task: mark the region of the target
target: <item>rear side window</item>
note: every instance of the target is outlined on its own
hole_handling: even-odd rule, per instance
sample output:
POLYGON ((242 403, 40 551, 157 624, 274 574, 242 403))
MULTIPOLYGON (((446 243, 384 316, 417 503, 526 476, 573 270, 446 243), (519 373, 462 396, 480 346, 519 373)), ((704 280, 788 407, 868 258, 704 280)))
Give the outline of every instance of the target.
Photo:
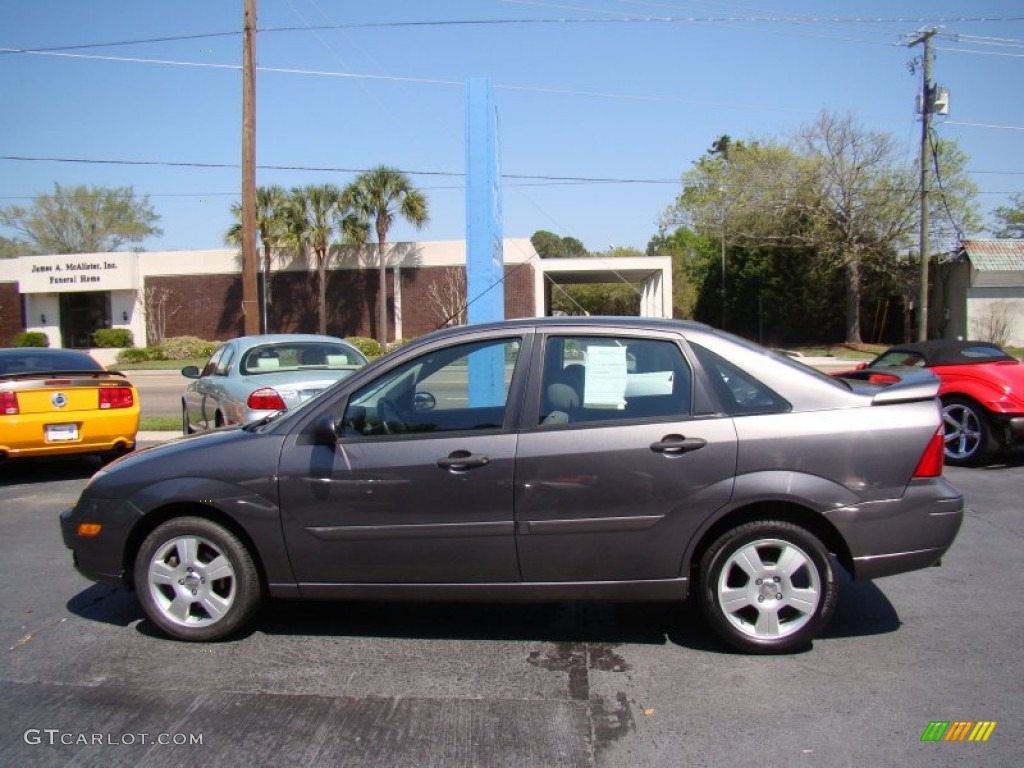
POLYGON ((706 374, 712 387, 728 414, 734 416, 779 413, 788 412, 792 406, 787 401, 760 381, 719 355, 697 344, 691 342, 691 346, 706 374))
POLYGON ((555 336, 547 339, 541 396, 540 424, 544 426, 618 419, 682 418, 691 415, 692 374, 678 346, 670 341, 631 337, 555 336))

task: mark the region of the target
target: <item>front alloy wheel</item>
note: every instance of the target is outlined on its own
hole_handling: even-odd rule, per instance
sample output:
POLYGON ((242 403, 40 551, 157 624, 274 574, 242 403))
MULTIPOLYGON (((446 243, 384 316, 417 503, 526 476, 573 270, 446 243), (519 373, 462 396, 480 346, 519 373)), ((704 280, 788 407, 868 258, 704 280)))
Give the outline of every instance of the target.
POLYGON ((204 518, 186 517, 171 520, 157 527, 145 540, 140 548, 134 570, 135 586, 147 617, 166 633, 178 639, 193 641, 211 641, 220 639, 235 631, 251 618, 260 602, 260 583, 253 560, 243 544, 230 531, 204 518))
POLYGON ((946 461, 953 466, 973 466, 984 464, 995 450, 994 437, 983 410, 975 403, 967 398, 952 396, 943 400, 942 407, 946 461))
POLYGON ((838 586, 828 552, 817 538, 804 529, 783 521, 759 521, 739 526, 716 540, 701 559, 699 584, 701 609, 712 628, 723 640, 741 650, 757 653, 789 652, 807 646, 829 620, 836 604, 838 586))

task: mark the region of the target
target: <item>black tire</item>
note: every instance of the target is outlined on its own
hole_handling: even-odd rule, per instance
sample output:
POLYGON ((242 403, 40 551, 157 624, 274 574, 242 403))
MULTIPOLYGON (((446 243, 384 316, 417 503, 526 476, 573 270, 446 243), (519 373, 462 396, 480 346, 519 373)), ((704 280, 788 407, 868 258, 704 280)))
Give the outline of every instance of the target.
POLYGON ((208 642, 223 639, 243 627, 254 615, 262 599, 259 577, 251 554, 235 535, 217 523, 198 517, 182 517, 165 522, 152 531, 143 542, 138 552, 134 568, 135 587, 146 616, 165 633, 177 639, 196 642, 208 642))
POLYGON ((838 597, 838 584, 830 556, 819 540, 804 528, 782 521, 756 521, 738 526, 720 537, 710 546, 700 561, 697 587, 700 610, 714 632, 731 646, 749 653, 786 653, 806 648, 830 620, 838 597))
POLYGON ((964 396, 950 395, 942 399, 942 407, 944 434, 945 462, 953 466, 978 466, 988 463, 998 448, 998 442, 990 422, 988 413, 975 401, 964 396))
POLYGON ((194 433, 194 431, 191 427, 188 416, 187 407, 183 402, 182 407, 182 429, 183 435, 189 435, 194 433))

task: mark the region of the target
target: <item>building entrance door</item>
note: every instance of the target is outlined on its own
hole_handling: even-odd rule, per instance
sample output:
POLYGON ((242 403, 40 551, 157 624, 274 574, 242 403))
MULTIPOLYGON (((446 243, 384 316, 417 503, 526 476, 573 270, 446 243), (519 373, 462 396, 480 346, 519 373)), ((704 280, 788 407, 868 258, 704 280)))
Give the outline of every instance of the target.
POLYGON ((60 294, 60 328, 64 347, 81 349, 94 347, 93 335, 96 330, 110 327, 110 292, 70 292, 60 294))

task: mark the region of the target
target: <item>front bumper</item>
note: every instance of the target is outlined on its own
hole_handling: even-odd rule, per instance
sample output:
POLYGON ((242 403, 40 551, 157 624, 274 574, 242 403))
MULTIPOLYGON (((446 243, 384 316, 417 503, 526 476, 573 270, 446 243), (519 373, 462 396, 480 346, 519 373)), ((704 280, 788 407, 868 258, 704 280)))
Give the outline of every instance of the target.
POLYGON ((140 516, 139 511, 126 502, 120 501, 81 500, 75 506, 65 510, 60 514, 59 521, 64 544, 72 551, 74 567, 85 577, 96 582, 119 586, 131 586, 131 575, 125 567, 125 546, 133 526, 140 516), (96 523, 102 526, 99 534, 95 536, 81 536, 78 532, 80 523, 96 523))

